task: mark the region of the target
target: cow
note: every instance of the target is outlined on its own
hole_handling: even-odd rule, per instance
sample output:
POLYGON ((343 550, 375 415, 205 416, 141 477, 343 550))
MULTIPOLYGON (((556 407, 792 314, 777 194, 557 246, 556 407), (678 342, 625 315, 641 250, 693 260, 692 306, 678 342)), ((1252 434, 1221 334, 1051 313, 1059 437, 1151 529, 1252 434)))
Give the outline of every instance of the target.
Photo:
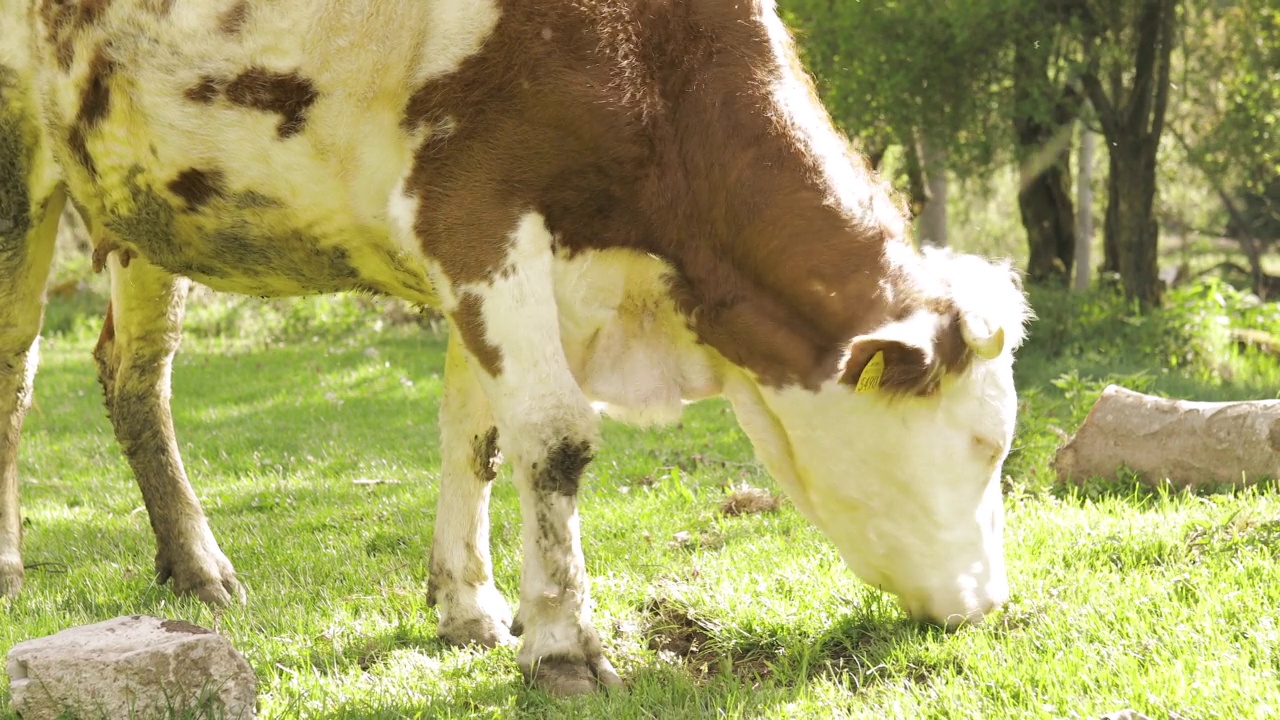
POLYGON ((69 199, 91 230, 95 267, 110 273, 110 302, 94 354, 111 424, 138 481, 156 538, 157 579, 214 604, 243 600, 243 591, 192 490, 176 444, 170 412, 170 375, 190 283, 266 297, 363 290, 441 309, 450 325, 440 422, 441 476, 427 591, 438 610, 440 636, 451 643, 491 646, 519 641, 518 664, 527 680, 555 694, 581 693, 620 683, 593 627, 575 497, 599 439, 600 412, 641 424, 673 421, 685 402, 726 395, 758 456, 801 513, 826 533, 857 577, 898 597, 910 617, 948 626, 977 621, 1007 600, 1000 476, 1017 413, 1011 363, 1029 311, 1015 273, 1007 264, 956 253, 913 249, 901 203, 835 128, 770 0, 0 0, 0 481, 0 587, 13 595, 23 582, 16 456, 23 415, 31 400, 45 290, 59 214, 69 199), (487 508, 498 459, 510 464, 522 511, 523 564, 516 618, 493 582, 487 508))

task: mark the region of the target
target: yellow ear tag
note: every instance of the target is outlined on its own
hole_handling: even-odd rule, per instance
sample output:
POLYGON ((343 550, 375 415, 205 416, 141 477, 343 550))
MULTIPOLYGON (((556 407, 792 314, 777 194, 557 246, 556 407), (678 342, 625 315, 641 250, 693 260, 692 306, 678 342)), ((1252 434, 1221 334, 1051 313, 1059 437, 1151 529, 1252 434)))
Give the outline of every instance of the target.
POLYGON ((877 351, 863 369, 855 388, 855 393, 867 393, 875 391, 880 388, 885 365, 883 351, 877 351))

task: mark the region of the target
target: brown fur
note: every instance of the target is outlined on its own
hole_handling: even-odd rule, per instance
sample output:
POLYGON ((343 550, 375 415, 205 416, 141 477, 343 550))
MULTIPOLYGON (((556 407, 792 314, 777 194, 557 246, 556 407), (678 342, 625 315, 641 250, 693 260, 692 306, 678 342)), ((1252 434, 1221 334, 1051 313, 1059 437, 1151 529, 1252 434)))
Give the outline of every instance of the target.
POLYGON ((68 132, 68 147, 75 161, 83 167, 92 179, 97 177, 97 167, 87 148, 87 144, 83 129, 80 125, 73 125, 68 132))
POLYGON ((114 69, 114 64, 104 50, 100 48, 89 65, 88 78, 82 93, 77 122, 90 130, 94 129, 108 113, 110 108, 110 90, 109 81, 114 69))
POLYGON ((202 76, 199 82, 185 91, 184 96, 187 100, 206 105, 212 104, 221 93, 226 83, 210 76, 202 76))
POLYGON ((468 349, 488 374, 494 376, 501 373, 503 359, 501 349, 490 343, 485 336, 485 325, 481 311, 481 305, 479 297, 472 293, 462 293, 458 306, 451 315, 468 349))
POLYGON ((168 183, 168 188, 186 202, 189 210, 195 210, 216 198, 226 196, 224 174, 218 170, 203 170, 196 168, 191 168, 184 171, 168 183))
POLYGON ((248 20, 250 7, 247 0, 240 0, 228 10, 220 17, 219 24, 219 30, 225 34, 230 35, 237 35, 248 20))
MULTIPOLYGON (((405 190, 419 198, 418 236, 454 282, 475 282, 491 275, 502 264, 501 237, 523 209, 541 212, 560 246, 571 252, 620 246, 657 255, 676 268, 672 291, 699 339, 770 384, 815 387, 838 374, 852 338, 909 313, 918 305, 909 269, 891 267, 883 252, 885 244, 906 242, 889 226, 848 216, 828 202, 834 181, 792 126, 781 120, 767 83, 781 72, 751 3, 728 0, 693 2, 590 0, 570 5, 505 1, 501 20, 486 46, 454 73, 417 89, 408 104, 403 125, 417 129, 452 119, 457 127, 446 141, 423 144, 405 190)), ((908 364, 896 369, 892 389, 923 387, 928 369, 908 364)), ((872 182, 864 162, 850 153, 847 158, 872 182)), ((944 362, 949 369, 964 365, 949 353, 944 362)))
POLYGON ((224 91, 226 99, 234 105, 281 115, 281 120, 276 132, 282 140, 299 134, 304 128, 308 109, 315 101, 317 93, 313 82, 294 73, 278 73, 254 66, 244 71, 226 84, 224 91))

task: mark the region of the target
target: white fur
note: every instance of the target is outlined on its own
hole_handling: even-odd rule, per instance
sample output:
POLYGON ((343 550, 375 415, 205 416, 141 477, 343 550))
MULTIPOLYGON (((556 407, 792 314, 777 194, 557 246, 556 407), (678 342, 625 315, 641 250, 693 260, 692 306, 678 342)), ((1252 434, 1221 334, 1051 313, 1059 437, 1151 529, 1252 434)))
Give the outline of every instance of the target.
POLYGON ((675 308, 665 283, 671 268, 656 257, 627 250, 587 251, 574 257, 557 259, 553 268, 561 338, 572 371, 584 393, 606 413, 622 421, 643 426, 676 422, 685 403, 720 393, 719 372, 675 308))
POLYGON ((510 642, 511 610, 493 582, 488 507, 492 483, 475 475, 475 438, 488 433, 494 422, 489 405, 462 348, 461 339, 453 332, 446 354, 445 389, 440 408, 441 468, 440 494, 437 502, 431 562, 432 579, 439 584, 436 598, 440 627, 449 631, 464 627, 469 623, 482 625, 498 642, 510 642))
POLYGON ((582 657, 584 633, 591 633, 589 594, 579 532, 579 521, 574 497, 536 490, 533 475, 535 465, 546 462, 547 452, 562 441, 597 443, 597 418, 571 371, 561 343, 552 266, 552 237, 540 215, 528 212, 510 234, 507 265, 489 282, 451 288, 452 296, 473 293, 480 296, 486 339, 502 351, 502 370, 495 376, 476 373, 492 406, 503 452, 511 464, 522 502, 524 554, 521 581, 521 614, 526 634, 519 658, 526 665, 543 656, 582 657), (567 536, 565 545, 547 548, 539 542, 545 526, 561 528, 567 536), (562 587, 551 574, 551 567, 572 568, 570 587, 562 587), (540 548, 554 555, 544 557, 540 548))
POLYGON ((965 375, 943 381, 940 391, 931 397, 890 399, 880 393, 856 394, 849 386, 832 381, 816 394, 800 389, 775 390, 740 381, 726 383, 726 392, 762 460, 795 500, 797 506, 831 538, 850 567, 867 582, 895 594, 912 615, 949 624, 977 620, 1008 597, 1002 542, 1003 514, 1000 492, 1000 465, 1011 441, 1016 407, 1009 354, 979 362, 965 375))
MULTIPOLYGON (((392 229, 412 207, 398 206, 398 185, 410 165, 414 149, 431 134, 451 129, 433 126, 411 134, 400 126, 409 93, 423 82, 453 70, 480 48, 500 17, 492 0, 385 3, 357 0, 321 4, 299 0, 252 6, 242 30, 232 37, 218 31, 218 18, 234 4, 232 0, 176 4, 170 16, 162 20, 132 4, 114 3, 92 27, 78 34, 76 60, 67 83, 48 54, 34 65, 48 125, 70 127, 79 109, 91 58, 107 36, 119 72, 112 74, 110 112, 86 143, 99 173, 92 183, 69 158, 61 158, 75 196, 89 209, 90 219, 132 214, 135 199, 126 181, 171 198, 165 185, 186 168, 217 168, 232 192, 256 191, 284 205, 200 219, 180 216, 175 229, 178 248, 200 246, 190 240, 213 229, 212 223, 245 223, 258 228, 305 231, 321 248, 344 247, 364 283, 426 305, 437 302, 415 253, 408 255, 392 229), (315 84, 318 98, 308 110, 304 131, 283 141, 277 137, 278 114, 237 107, 219 97, 209 105, 183 100, 183 93, 206 77, 229 79, 251 65, 280 73, 295 72, 315 84), (389 262, 414 269, 412 279, 396 273, 389 262)), ((264 295, 286 295, 314 292, 286 275, 251 278, 194 275, 215 289, 264 295)), ((5 33, 3 52, 16 58, 17 34, 5 33)), ((103 226, 94 226, 95 240, 107 237, 103 226)), ((115 238, 122 247, 129 247, 130 238, 115 238)))

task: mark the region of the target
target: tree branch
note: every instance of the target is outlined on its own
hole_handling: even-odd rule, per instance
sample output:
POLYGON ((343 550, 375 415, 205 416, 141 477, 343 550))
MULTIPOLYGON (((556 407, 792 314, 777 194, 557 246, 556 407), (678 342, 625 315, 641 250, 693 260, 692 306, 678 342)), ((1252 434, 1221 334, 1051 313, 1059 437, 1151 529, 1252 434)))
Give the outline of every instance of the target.
POLYGON ((1123 122, 1132 131, 1145 131, 1148 127, 1148 120, 1154 95, 1152 84, 1155 80, 1158 44, 1165 29, 1162 12, 1164 7, 1173 0, 1147 0, 1134 27, 1138 35, 1138 43, 1135 55, 1133 87, 1123 108, 1123 122))
POLYGON ((1117 138, 1120 129, 1117 121, 1116 112, 1101 83, 1096 74, 1096 68, 1090 67, 1081 76, 1081 81, 1088 97, 1093 106, 1104 135, 1109 139, 1117 138))
MULTIPOLYGON (((1177 0, 1162 0, 1165 7, 1161 21, 1160 33, 1161 53, 1151 126, 1150 142, 1157 146, 1163 130, 1170 87, 1171 55, 1174 42, 1175 19, 1177 12, 1177 0)), ((1155 152, 1157 148, 1152 146, 1151 151, 1155 152)))
POLYGON ((1211 185, 1232 220, 1239 228, 1238 240, 1250 264, 1255 293, 1265 297, 1266 291, 1265 274, 1261 263, 1262 245, 1249 231, 1247 222, 1228 193, 1216 177, 1205 169, 1195 158, 1195 154, 1186 139, 1174 128, 1170 128, 1170 133, 1185 151, 1189 160, 1201 173, 1211 185))

